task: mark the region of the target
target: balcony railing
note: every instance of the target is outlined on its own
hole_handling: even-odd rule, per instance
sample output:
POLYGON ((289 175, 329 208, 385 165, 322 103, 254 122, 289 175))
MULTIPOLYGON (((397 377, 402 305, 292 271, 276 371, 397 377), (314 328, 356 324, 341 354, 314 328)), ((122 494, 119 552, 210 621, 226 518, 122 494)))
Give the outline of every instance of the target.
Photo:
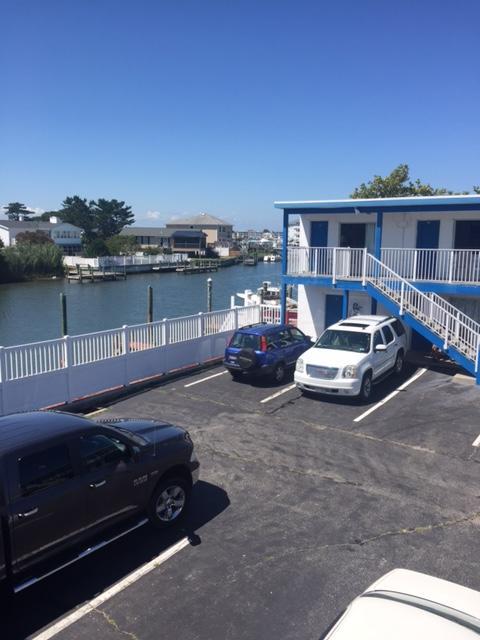
MULTIPOLYGON (((384 248, 381 254, 381 261, 399 276, 411 282, 432 282, 458 284, 480 284, 480 250, 420 249, 408 249, 384 248)), ((332 278, 334 283, 337 279, 364 280, 367 250, 331 247, 320 248, 298 247, 288 247, 287 275, 332 278)))

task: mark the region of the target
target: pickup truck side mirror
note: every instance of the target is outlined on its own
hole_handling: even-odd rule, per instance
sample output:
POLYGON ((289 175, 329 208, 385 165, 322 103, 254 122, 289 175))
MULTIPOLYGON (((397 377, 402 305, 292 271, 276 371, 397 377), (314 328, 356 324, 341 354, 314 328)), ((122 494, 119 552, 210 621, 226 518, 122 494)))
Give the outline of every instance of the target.
POLYGON ((382 344, 379 344, 375 346, 374 349, 375 352, 385 352, 387 349, 386 345, 382 344))

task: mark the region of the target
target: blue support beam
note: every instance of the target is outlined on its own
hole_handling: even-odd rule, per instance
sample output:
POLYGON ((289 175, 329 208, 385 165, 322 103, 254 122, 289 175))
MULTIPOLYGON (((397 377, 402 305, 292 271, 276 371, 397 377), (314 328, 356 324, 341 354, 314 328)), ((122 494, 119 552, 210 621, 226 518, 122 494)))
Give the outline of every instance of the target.
POLYGON ((287 275, 288 267, 288 237, 289 211, 284 209, 283 213, 282 248, 282 275, 284 276, 281 288, 281 295, 280 299, 281 309, 281 323, 286 323, 286 287, 285 276, 287 275))
POLYGON ((343 290, 342 305, 342 319, 346 319, 348 316, 349 296, 349 291, 350 290, 347 289, 343 290))
POLYGON ((375 257, 379 260, 381 259, 382 235, 383 227, 383 211, 378 211, 376 216, 375 237, 375 242, 374 253, 375 257))

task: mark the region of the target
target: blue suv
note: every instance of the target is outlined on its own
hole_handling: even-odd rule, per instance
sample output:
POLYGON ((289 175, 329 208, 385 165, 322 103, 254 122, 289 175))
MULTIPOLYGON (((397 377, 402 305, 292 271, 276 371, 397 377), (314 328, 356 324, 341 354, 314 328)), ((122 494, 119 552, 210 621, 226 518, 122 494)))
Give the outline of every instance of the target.
POLYGON ((262 323, 243 327, 235 332, 226 349, 223 364, 229 371, 234 379, 247 375, 270 375, 278 384, 284 379, 287 368, 294 366, 298 357, 313 345, 311 339, 298 329, 290 325, 279 325, 262 323))

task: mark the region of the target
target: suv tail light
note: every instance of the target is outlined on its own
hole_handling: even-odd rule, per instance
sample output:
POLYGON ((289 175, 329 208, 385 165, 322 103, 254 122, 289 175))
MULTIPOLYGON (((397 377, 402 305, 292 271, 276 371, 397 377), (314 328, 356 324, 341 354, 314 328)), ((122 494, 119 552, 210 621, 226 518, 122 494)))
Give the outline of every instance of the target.
POLYGON ((267 350, 267 341, 265 336, 261 336, 260 339, 260 349, 262 352, 266 352, 267 350))

